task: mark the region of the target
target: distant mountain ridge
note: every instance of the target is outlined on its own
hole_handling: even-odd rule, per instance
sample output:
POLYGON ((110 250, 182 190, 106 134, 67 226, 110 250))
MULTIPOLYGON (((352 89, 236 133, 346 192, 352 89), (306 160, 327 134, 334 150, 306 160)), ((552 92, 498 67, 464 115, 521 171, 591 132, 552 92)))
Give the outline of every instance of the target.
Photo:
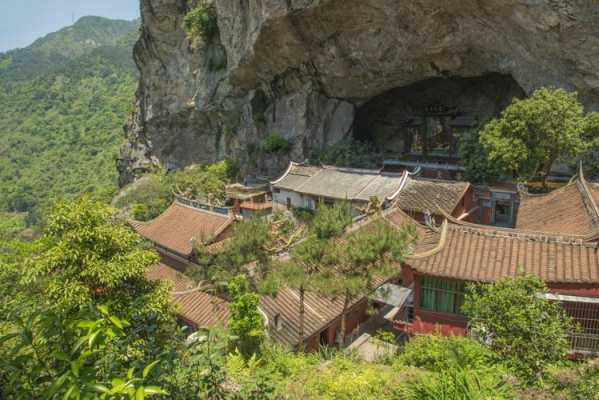
MULTIPOLYGON (((8 51, 0 54, 0 78, 5 77, 12 79, 27 79, 36 74, 45 73, 62 68, 73 60, 99 51, 104 53, 126 49, 131 50, 137 38, 140 21, 113 20, 102 17, 89 16, 80 18, 74 25, 67 27, 38 39, 31 45, 27 47, 8 51)), ((132 56, 129 52, 126 57, 130 67, 134 68, 132 56)))
POLYGON ((31 46, 0 54, 0 160, 0 211, 32 212, 48 206, 55 198, 68 197, 85 192, 109 192, 116 188, 116 159, 123 134, 122 127, 128 113, 132 110, 138 74, 132 55, 133 46, 139 34, 139 21, 112 20, 99 17, 83 17, 74 24, 37 40, 31 46))

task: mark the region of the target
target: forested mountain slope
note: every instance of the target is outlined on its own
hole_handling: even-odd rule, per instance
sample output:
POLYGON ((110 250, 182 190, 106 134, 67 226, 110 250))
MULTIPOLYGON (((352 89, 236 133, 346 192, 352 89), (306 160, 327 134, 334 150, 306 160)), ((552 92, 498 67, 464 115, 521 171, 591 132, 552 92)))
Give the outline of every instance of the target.
POLYGON ((126 114, 131 110, 137 77, 137 72, 132 57, 132 48, 138 34, 139 21, 119 21, 96 17, 84 17, 73 25, 38 40, 29 47, 0 54, 0 211, 31 211, 49 204, 52 199, 86 192, 111 191, 116 187, 115 161, 126 114))

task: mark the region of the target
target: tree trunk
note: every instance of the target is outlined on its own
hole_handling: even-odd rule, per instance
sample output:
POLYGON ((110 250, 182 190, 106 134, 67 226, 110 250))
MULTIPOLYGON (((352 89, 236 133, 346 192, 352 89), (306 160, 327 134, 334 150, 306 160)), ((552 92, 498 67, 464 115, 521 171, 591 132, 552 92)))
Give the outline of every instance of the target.
POLYGON ((548 161, 547 159, 547 161, 543 167, 543 171, 542 184, 544 189, 546 190, 547 188, 547 181, 549 177, 553 164, 554 164, 557 157, 552 155, 548 161))
POLYGON ((340 342, 340 346, 343 347, 345 346, 346 323, 346 314, 350 299, 349 290, 346 290, 345 295, 341 321, 340 342))
POLYGON ((304 301, 305 295, 305 289, 302 284, 299 289, 300 304, 299 305, 299 349, 302 350, 304 349, 304 335, 305 313, 304 301))

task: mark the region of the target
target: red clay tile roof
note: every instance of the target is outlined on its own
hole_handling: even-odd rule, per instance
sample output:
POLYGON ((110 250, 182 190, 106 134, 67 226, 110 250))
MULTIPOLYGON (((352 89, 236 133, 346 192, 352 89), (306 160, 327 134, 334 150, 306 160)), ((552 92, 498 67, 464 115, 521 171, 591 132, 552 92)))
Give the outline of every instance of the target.
POLYGON ((171 283, 173 287, 171 294, 171 301, 175 304, 177 311, 181 318, 199 328, 206 328, 221 324, 226 325, 229 317, 228 303, 224 300, 201 291, 192 290, 196 287, 195 281, 167 265, 161 263, 150 267, 146 273, 148 279, 171 283))
POLYGON ((505 277, 515 276, 519 271, 537 275, 547 282, 554 283, 599 283, 599 244, 586 243, 579 237, 550 235, 511 229, 496 228, 465 223, 450 223, 445 226, 437 247, 429 256, 407 260, 415 270, 424 274, 471 281, 495 281, 505 277))
POLYGON ((141 235, 153 242, 159 245, 182 255, 187 256, 191 255, 192 251, 192 241, 204 242, 216 236, 233 223, 234 219, 228 216, 222 215, 212 212, 191 207, 175 202, 162 214, 154 220, 148 222, 130 221, 131 226, 141 235))
POLYGON ((413 247, 411 252, 412 257, 426 253, 436 248, 441 237, 441 233, 440 229, 433 229, 417 222, 400 209, 396 207, 385 214, 385 218, 398 227, 402 227, 406 225, 416 226, 417 237, 416 242, 412 245, 413 247))
MULTIPOLYGON (((269 317, 270 334, 277 342, 291 346, 297 345, 299 341, 299 290, 284 287, 275 295, 262 297, 260 301, 260 309, 269 317), (280 330, 274 326, 274 318, 278 315, 280 319, 280 330)), ((343 309, 343 297, 333 298, 323 296, 306 291, 304 299, 304 340, 316 334, 341 316, 343 309)), ((348 310, 355 305, 365 297, 353 299, 350 303, 348 310)))
POLYGON ((406 185, 398 194, 396 203, 403 211, 410 212, 423 213, 427 211, 434 215, 440 215, 439 209, 448 214, 452 214, 462 199, 469 188, 470 184, 466 182, 448 181, 428 179, 409 179, 406 185))
POLYGON ((517 216, 516 228, 532 231, 545 232, 560 234, 585 236, 599 229, 599 216, 593 208, 597 197, 593 198, 589 192, 594 192, 594 189, 585 190, 585 185, 590 188, 583 179, 577 178, 564 187, 542 195, 534 195, 522 194, 517 216))

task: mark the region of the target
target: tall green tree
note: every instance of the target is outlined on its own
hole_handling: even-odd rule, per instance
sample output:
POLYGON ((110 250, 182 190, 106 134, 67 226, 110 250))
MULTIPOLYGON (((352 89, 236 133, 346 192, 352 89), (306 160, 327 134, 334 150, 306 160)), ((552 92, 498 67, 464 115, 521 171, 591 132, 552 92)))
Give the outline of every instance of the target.
POLYGON ((414 227, 406 227, 399 229, 380 217, 376 217, 374 221, 335 243, 335 256, 321 271, 322 280, 326 283, 322 290, 334 296, 342 295, 344 300, 341 323, 340 340, 343 344, 346 332, 346 317, 350 301, 357 296, 362 296, 376 288, 376 282, 381 282, 400 274, 399 264, 409 252, 409 244, 417 237, 414 227))
POLYGON ((85 196, 76 201, 58 202, 48 218, 42 239, 43 249, 40 254, 28 260, 24 283, 43 286, 45 293, 44 299, 51 308, 67 313, 77 309, 86 304, 105 304, 128 320, 137 319, 170 320, 168 290, 159 283, 148 281, 144 275, 149 266, 159 261, 157 253, 153 250, 145 247, 141 238, 122 222, 116 218, 115 211, 106 205, 85 196))
POLYGON ((476 183, 492 183, 498 180, 502 173, 501 169, 496 162, 491 161, 487 150, 480 144, 480 131, 476 130, 471 130, 466 132, 460 137, 459 150, 459 155, 464 164, 465 170, 465 176, 468 181, 476 183))
POLYGON ((158 360, 140 367, 136 371, 135 360, 129 359, 122 375, 101 376, 99 365, 105 353, 110 350, 109 344, 125 336, 129 323, 110 313, 107 307, 100 305, 96 310, 85 307, 75 314, 67 315, 55 314, 51 311, 43 316, 33 315, 12 325, 12 330, 0 337, 0 342, 6 350, 0 358, 0 395, 4 395, 8 398, 25 399, 41 398, 52 399, 138 399, 167 393, 158 386, 148 384, 152 370, 159 362, 158 360))
POLYGON ((263 318, 258 310, 259 298, 257 294, 250 292, 249 284, 245 276, 241 275, 233 279, 229 284, 229 292, 231 299, 229 307, 230 315, 228 326, 233 337, 232 343, 246 359, 258 353, 264 334, 263 318))
POLYGON ((569 350, 568 333, 576 330, 572 320, 566 313, 560 303, 545 299, 542 295, 549 291, 542 280, 535 276, 523 276, 508 278, 492 284, 475 284, 468 288, 462 310, 469 319, 470 331, 473 336, 491 348, 502 360, 522 377, 530 381, 536 380, 547 365, 564 359, 569 350))
POLYGON ((323 203, 319 204, 316 214, 312 222, 312 229, 317 239, 322 240, 327 240, 342 235, 347 227, 352 223, 351 206, 347 200, 343 202, 338 202, 331 206, 329 206, 323 203))
POLYGON ((541 176, 545 183, 556 160, 560 158, 575 158, 587 150, 589 144, 585 138, 585 131, 587 127, 583 106, 578 102, 576 93, 558 89, 553 90, 544 88, 537 90, 527 99, 515 99, 502 113, 500 117, 487 123, 480 134, 480 141, 488 155, 490 161, 497 164, 505 174, 526 178, 541 176))
POLYGON ((322 286, 321 277, 322 270, 324 265, 332 262, 333 249, 331 245, 328 241, 318 239, 315 235, 311 235, 293 248, 290 254, 292 260, 285 262, 281 262, 274 266, 271 275, 278 275, 281 284, 298 290, 299 294, 299 306, 298 311, 299 319, 298 342, 303 349, 304 342, 305 320, 305 298, 306 290, 315 290, 322 286))
POLYGON ((350 203, 344 202, 331 206, 321 203, 318 207, 310 228, 310 233, 291 250, 289 261, 275 263, 269 272, 269 283, 274 282, 274 286, 286 286, 297 289, 299 293, 299 305, 298 309, 299 321, 299 329, 298 336, 300 347, 304 345, 305 314, 305 296, 306 290, 318 290, 323 287, 321 274, 325 265, 333 263, 335 253, 333 244, 330 240, 343 234, 346 228, 352 221, 350 203))

